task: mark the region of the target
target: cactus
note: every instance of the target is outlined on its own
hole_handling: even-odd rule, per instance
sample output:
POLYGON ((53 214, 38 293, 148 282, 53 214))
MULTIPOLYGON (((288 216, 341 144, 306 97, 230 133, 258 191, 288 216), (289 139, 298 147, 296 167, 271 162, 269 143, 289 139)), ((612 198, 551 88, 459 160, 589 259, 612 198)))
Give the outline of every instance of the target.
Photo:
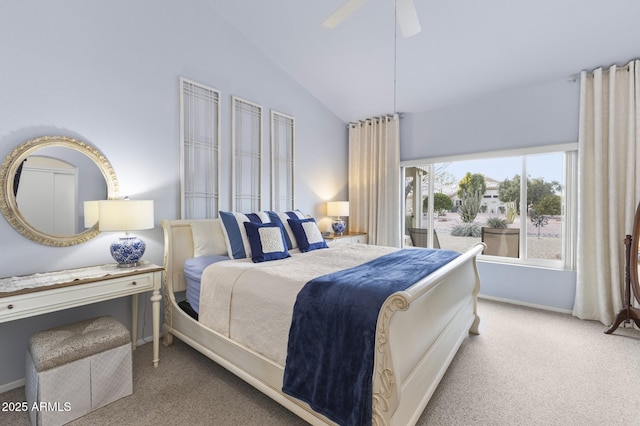
POLYGON ((516 203, 512 201, 506 203, 507 209, 506 216, 505 218, 508 224, 512 224, 514 222, 516 215, 517 212, 516 207, 516 203))
POLYGON ((475 219, 479 211, 482 200, 482 194, 480 191, 476 191, 474 194, 464 193, 462 200, 462 204, 459 208, 459 213, 463 222, 466 223, 472 223, 475 219))

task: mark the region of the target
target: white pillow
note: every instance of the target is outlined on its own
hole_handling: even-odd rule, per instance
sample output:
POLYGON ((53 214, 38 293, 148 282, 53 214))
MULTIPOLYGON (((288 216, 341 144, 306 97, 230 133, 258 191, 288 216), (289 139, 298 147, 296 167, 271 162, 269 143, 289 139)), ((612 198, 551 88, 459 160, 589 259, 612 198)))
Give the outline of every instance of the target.
POLYGON ((227 255, 227 248, 221 224, 220 219, 210 219, 206 220, 200 220, 191 222, 191 227, 193 242, 194 257, 197 257, 209 255, 227 255))

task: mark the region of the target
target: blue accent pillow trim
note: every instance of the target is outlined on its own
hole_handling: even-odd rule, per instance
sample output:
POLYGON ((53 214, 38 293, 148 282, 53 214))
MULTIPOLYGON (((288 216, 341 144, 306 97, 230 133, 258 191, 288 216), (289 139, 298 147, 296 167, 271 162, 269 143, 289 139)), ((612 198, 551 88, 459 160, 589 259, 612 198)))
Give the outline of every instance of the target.
POLYGON ((294 211, 289 211, 284 213, 291 219, 303 219, 304 217, 300 211, 298 210, 294 211))
POLYGON ((258 213, 250 213, 245 215, 249 220, 250 222, 259 223, 263 223, 262 219, 261 218, 258 213))
POLYGON ((245 251, 239 226, 235 216, 230 212, 223 212, 219 212, 221 221, 223 225, 223 230, 225 234, 229 251, 229 256, 234 259, 243 258, 247 257, 245 251))
POLYGON ((256 263, 287 258, 290 257, 284 237, 284 233, 281 225, 277 223, 264 223, 244 222, 244 224, 251 248, 252 257, 252 261, 256 263), (280 250, 275 251, 271 250, 265 250, 265 247, 269 248, 273 241, 265 241, 264 238, 272 238, 272 234, 262 233, 261 230, 267 228, 272 229, 276 229, 280 240, 280 244, 276 244, 280 250))
POLYGON ((306 219, 288 219, 288 222, 295 236, 299 248, 301 252, 306 252, 323 248, 328 248, 326 242, 322 236, 320 231, 314 218, 308 218, 306 219), (313 224, 311 225, 305 225, 307 224, 313 224))
POLYGON ((243 259, 251 256, 251 248, 246 233, 245 227, 241 224, 245 222, 265 223, 270 221, 268 215, 262 212, 247 214, 232 212, 219 211, 221 222, 229 257, 233 259, 243 259))

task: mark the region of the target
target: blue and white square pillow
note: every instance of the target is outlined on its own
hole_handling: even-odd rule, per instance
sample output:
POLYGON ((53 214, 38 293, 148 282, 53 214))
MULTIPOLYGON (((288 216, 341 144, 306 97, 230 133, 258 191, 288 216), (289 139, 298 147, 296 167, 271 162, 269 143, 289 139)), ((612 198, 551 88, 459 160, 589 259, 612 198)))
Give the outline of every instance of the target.
POLYGON ((305 219, 288 219, 288 222, 294 234, 299 248, 301 252, 307 252, 309 251, 328 247, 316 223, 315 219, 311 218, 305 219))
POLYGON ((281 225, 276 223, 262 223, 244 222, 244 224, 251 248, 252 260, 255 263, 287 258, 290 257, 284 237, 284 232, 281 225))
POLYGON ((240 259, 252 257, 251 248, 244 224, 245 222, 262 223, 270 223, 269 216, 264 212, 246 214, 235 212, 231 212, 219 211, 219 216, 221 220, 222 229, 225 239, 225 243, 227 247, 228 256, 233 259, 240 259))
POLYGON ((292 211, 280 212, 270 211, 266 211, 269 217, 270 222, 279 223, 282 225, 284 232, 285 240, 287 244, 287 248, 291 250, 299 247, 296 240, 295 235, 288 222, 288 219, 303 219, 306 217, 298 210, 294 210, 292 211))

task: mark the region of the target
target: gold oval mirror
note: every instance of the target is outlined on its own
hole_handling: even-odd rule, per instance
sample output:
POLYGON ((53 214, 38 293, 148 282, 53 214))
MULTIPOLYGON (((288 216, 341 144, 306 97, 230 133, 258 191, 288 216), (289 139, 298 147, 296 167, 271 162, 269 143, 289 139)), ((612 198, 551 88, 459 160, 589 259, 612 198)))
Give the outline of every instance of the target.
POLYGON ((84 201, 117 198, 118 186, 116 175, 111 165, 102 153, 84 142, 64 136, 44 136, 29 140, 16 148, 6 157, 0 168, 0 209, 7 220, 19 233, 36 242, 51 246, 68 246, 81 243, 95 237, 98 233, 96 224, 85 229, 84 216, 84 201))

